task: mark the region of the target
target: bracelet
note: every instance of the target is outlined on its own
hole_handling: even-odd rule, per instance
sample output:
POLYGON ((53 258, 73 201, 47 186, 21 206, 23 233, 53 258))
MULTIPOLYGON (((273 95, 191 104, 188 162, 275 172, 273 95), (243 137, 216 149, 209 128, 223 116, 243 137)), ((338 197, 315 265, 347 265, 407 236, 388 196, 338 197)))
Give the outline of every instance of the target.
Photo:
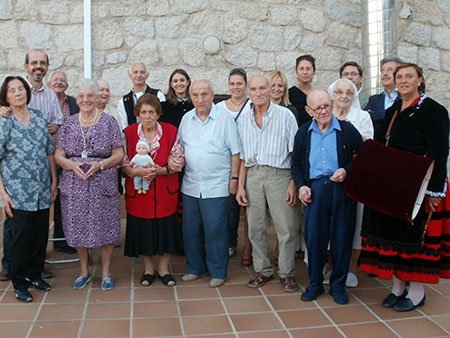
POLYGON ((103 160, 101 161, 100 162, 100 170, 103 171, 104 169, 104 164, 103 160))
POLYGON ((238 176, 230 176, 230 180, 238 180, 238 176))
POLYGON ((170 169, 167 165, 165 168, 166 168, 166 175, 170 175, 170 169))

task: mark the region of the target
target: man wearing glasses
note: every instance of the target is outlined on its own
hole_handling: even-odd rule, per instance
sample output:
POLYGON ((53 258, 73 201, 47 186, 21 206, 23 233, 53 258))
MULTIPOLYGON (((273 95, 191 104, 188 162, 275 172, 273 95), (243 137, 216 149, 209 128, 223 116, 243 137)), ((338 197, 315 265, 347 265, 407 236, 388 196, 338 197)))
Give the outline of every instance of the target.
POLYGON ((357 62, 353 61, 348 61, 343 64, 340 68, 339 72, 340 78, 344 78, 349 80, 353 82, 357 89, 357 93, 359 100, 361 108, 367 103, 368 99, 367 95, 363 91, 363 69, 357 62))
POLYGON ((315 89, 308 94, 306 111, 314 117, 312 121, 302 125, 295 137, 294 147, 292 155, 292 173, 299 192, 299 198, 305 207, 304 215, 305 225, 305 240, 308 252, 308 271, 310 282, 305 292, 301 296, 302 301, 313 301, 320 295, 324 293, 323 280, 323 270, 326 260, 327 247, 329 242, 332 256, 333 268, 330 278, 330 293, 337 304, 348 304, 348 298, 344 289, 348 271, 355 225, 356 203, 345 196, 343 183, 345 179, 353 158, 362 143, 362 137, 351 123, 344 121, 339 121, 332 113, 332 107, 330 97, 324 90, 315 89))

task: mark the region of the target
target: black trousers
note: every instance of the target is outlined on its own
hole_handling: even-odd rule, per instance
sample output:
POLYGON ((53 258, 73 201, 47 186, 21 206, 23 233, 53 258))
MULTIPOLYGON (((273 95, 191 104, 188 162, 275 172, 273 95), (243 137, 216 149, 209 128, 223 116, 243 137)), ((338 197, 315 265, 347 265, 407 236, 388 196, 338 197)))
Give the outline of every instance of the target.
MULTIPOLYGON (((58 194, 54 202, 54 214, 53 212, 54 229, 53 238, 64 238, 65 236, 63 229, 62 220, 61 210, 60 195, 58 191, 58 194)), ((58 242, 54 242, 54 246, 62 246, 66 244, 66 242, 60 241, 56 241, 58 242)))
POLYGON ((48 239, 49 217, 49 209, 45 209, 36 211, 28 211, 12 209, 13 217, 8 219, 11 231, 11 240, 9 249, 11 260, 10 270, 11 278, 14 288, 23 288, 28 286, 26 278, 31 280, 40 279, 43 270, 46 253, 46 248, 48 239))

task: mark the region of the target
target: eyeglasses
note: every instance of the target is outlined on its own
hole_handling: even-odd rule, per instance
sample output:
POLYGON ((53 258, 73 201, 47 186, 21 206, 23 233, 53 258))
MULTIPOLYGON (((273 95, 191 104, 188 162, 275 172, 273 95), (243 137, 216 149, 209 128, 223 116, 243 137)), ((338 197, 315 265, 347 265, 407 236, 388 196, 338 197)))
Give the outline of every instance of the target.
POLYGON ((327 112, 331 111, 332 107, 330 104, 327 104, 320 106, 316 108, 313 108, 309 106, 306 106, 316 114, 320 114, 321 112, 325 110, 327 112))
POLYGON ((335 90, 334 93, 339 96, 343 96, 344 94, 349 97, 351 97, 355 94, 351 91, 335 90))
POLYGON ((354 77, 359 76, 361 75, 357 72, 344 72, 343 74, 342 72, 342 77, 347 77, 349 76, 354 77))

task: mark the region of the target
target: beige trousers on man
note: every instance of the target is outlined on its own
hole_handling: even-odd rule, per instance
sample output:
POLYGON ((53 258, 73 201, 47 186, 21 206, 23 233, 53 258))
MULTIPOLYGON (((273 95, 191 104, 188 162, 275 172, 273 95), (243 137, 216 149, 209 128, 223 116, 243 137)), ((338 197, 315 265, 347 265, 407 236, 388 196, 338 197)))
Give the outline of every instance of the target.
POLYGON ((278 271, 279 278, 295 275, 295 256, 298 239, 298 233, 300 222, 300 210, 299 205, 292 207, 287 204, 286 200, 286 194, 291 177, 291 171, 288 169, 278 169, 267 166, 255 166, 250 168, 247 173, 246 186, 246 192, 249 203, 247 210, 247 214, 249 230, 249 238, 252 244, 253 263, 255 271, 261 273, 266 276, 272 276, 274 269, 268 256, 267 231, 268 218, 267 207, 268 207, 273 220, 279 244, 278 271))

